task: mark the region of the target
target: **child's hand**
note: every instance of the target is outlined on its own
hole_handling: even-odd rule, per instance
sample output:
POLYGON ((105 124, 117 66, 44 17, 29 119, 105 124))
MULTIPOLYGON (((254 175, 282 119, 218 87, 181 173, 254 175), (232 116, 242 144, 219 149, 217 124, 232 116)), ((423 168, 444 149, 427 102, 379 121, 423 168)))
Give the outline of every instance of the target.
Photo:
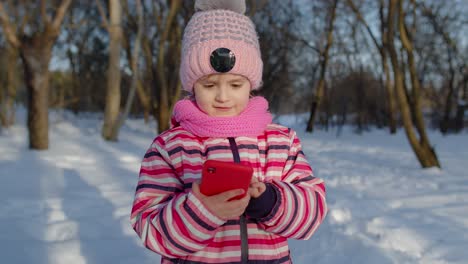
POLYGON ((227 191, 216 195, 208 196, 205 195, 200 192, 199 183, 195 181, 192 185, 192 191, 195 196, 205 205, 210 212, 214 214, 218 217, 225 220, 236 218, 243 214, 250 200, 250 195, 246 195, 241 199, 229 201, 231 199, 235 197, 244 193, 244 190, 238 189, 227 191))
POLYGON ((252 198, 257 198, 266 190, 266 186, 263 182, 259 182, 257 178, 253 177, 249 187, 249 193, 252 198))

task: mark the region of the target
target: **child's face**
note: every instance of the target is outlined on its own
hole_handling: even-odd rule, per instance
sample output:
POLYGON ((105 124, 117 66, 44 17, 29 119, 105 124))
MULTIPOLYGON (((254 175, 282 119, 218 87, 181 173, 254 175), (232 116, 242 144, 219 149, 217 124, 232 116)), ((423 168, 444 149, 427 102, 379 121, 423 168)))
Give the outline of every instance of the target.
POLYGON ((245 108, 249 101, 251 86, 250 81, 246 78, 240 75, 226 73, 222 74, 215 74, 199 79, 194 85, 194 91, 196 102, 199 108, 209 115, 212 116, 220 116, 227 117, 239 115, 245 108))

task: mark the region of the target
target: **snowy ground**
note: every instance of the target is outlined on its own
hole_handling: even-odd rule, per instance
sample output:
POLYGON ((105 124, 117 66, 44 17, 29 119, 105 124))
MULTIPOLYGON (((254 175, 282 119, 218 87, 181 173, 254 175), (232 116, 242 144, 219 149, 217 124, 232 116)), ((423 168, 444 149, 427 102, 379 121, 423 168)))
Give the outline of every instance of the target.
MULTIPOLYGON (((358 136, 346 129, 338 139, 334 131, 303 134, 303 127, 295 125, 296 118, 279 118, 282 123, 293 126, 300 132, 305 152, 317 175, 326 181, 328 202, 330 211, 326 221, 309 241, 290 241, 294 264, 324 263, 335 264, 348 263, 379 264, 396 263, 468 263, 468 148, 468 134, 444 137, 434 132, 429 134, 444 169, 423 169, 419 167, 403 133, 390 137, 386 131, 372 131, 358 136)), ((142 120, 130 120, 120 133, 120 141, 116 143, 104 142, 100 136, 101 121, 92 116, 79 119, 67 113, 63 116, 50 114, 50 147, 48 151, 28 151, 24 111, 18 111, 18 125, 0 133, 0 255, 3 263, 24 264, 68 263, 72 264, 91 263, 159 263, 159 256, 144 249, 130 227, 128 218, 141 158, 154 136, 154 124, 145 126, 142 120)))

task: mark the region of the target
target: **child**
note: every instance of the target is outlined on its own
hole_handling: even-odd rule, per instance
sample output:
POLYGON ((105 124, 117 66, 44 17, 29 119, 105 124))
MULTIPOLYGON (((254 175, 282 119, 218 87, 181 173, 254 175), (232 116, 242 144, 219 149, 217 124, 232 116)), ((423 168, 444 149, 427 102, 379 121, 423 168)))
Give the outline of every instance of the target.
POLYGON ((162 263, 291 263, 287 238, 308 240, 326 216, 325 189, 323 181, 315 177, 301 149, 301 145, 295 131, 273 123, 267 101, 262 97, 251 97, 250 92, 260 87, 262 76, 262 63, 257 34, 251 20, 245 16, 245 1, 214 0, 209 1, 195 1, 196 12, 188 23, 184 33, 180 74, 183 88, 192 93, 191 97, 177 102, 173 114, 173 127, 156 137, 143 158, 131 216, 132 225, 146 247, 162 256, 162 263), (202 166, 206 160, 218 160, 248 164, 255 170, 249 190, 242 199, 229 200, 243 193, 243 190, 233 190, 211 196, 204 196, 199 189, 202 166))

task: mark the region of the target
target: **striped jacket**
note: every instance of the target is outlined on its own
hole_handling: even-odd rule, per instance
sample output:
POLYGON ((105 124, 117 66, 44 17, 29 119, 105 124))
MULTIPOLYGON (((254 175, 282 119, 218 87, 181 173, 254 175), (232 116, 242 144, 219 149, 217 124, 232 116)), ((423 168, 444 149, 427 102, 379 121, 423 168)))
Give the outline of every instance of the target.
POLYGON ((313 176, 312 170, 301 149, 301 145, 295 131, 279 125, 270 124, 262 135, 255 137, 217 138, 203 138, 195 136, 181 127, 175 127, 159 135, 153 142, 147 151, 142 162, 131 215, 132 226, 147 248, 162 255, 162 263, 241 263, 241 224, 246 225, 248 237, 248 263, 291 263, 287 241, 288 238, 308 240, 324 219, 327 209, 325 198, 325 187, 322 180, 313 176), (249 163, 254 169, 254 176, 261 181, 268 182, 275 186, 279 195, 271 213, 262 219, 248 219, 244 222, 239 219, 223 220, 211 213, 191 191, 192 183, 200 179, 202 167, 205 160, 213 159, 223 161, 234 161, 233 152, 238 152, 238 156, 243 163, 249 163), (233 151, 230 140, 235 142, 236 151, 233 151))

